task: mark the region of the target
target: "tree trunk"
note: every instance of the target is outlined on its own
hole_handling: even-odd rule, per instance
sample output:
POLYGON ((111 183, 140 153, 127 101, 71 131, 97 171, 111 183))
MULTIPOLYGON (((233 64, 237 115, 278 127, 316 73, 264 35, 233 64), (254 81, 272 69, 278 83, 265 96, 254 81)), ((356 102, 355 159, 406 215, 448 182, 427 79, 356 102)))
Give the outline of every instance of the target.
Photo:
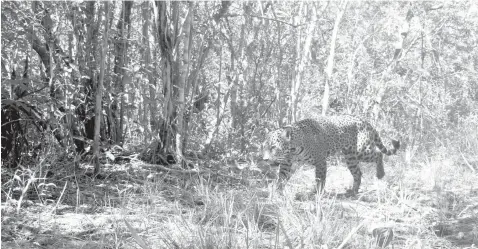
MULTIPOLYGON (((237 131, 238 125, 240 122, 240 107, 238 104, 239 95, 238 97, 239 87, 239 82, 240 78, 243 78, 241 74, 242 73, 239 63, 243 63, 245 57, 244 54, 246 21, 244 17, 240 26, 240 30, 239 45, 236 51, 233 45, 234 34, 232 29, 228 22, 226 22, 228 28, 229 34, 229 38, 227 41, 230 52, 230 70, 229 75, 225 77, 229 83, 230 87, 230 107, 231 119, 230 121, 233 131, 229 133, 229 138, 228 136, 229 143, 232 143, 233 137, 233 133, 237 131)), ((243 3, 244 5, 247 3, 243 3)))
MULTIPOLYGON (((175 118, 175 114, 173 111, 173 83, 175 74, 173 73, 174 67, 173 49, 175 45, 175 37, 170 29, 171 21, 169 21, 167 12, 168 6, 167 2, 157 1, 156 4, 156 13, 158 33, 158 40, 162 58, 162 75, 164 99, 163 112, 164 119, 160 128, 160 136, 161 143, 159 143, 160 148, 157 148, 157 152, 163 155, 167 155, 172 151, 174 151, 174 136, 175 128, 173 122, 175 118)), ((172 3, 173 9, 173 13, 176 13, 177 5, 172 3)))
MULTIPOLYGON (((142 7, 142 14, 143 20, 142 35, 143 51, 144 68, 148 69, 147 77, 148 81, 147 87, 149 92, 149 99, 144 94, 144 102, 145 122, 148 118, 147 115, 149 114, 151 130, 155 135, 158 131, 158 121, 156 117, 157 113, 156 93, 155 80, 153 76, 153 67, 151 57, 151 51, 149 37, 149 28, 151 23, 150 8, 150 2, 144 1, 142 7)), ((146 127, 146 133, 149 133, 148 125, 144 123, 144 127, 146 127)), ((147 139, 148 135, 144 137, 147 139)))
MULTIPOLYGON (((278 115, 278 126, 281 128, 286 121, 288 115, 286 106, 288 105, 287 101, 284 101, 281 95, 281 84, 282 66, 284 49, 281 43, 282 32, 281 23, 276 21, 277 27, 277 46, 279 51, 278 58, 278 63, 276 64, 277 68, 277 77, 275 81, 274 97, 275 101, 275 108, 278 115)), ((272 4, 272 12, 274 16, 274 20, 278 20, 275 9, 272 4)))
POLYGON ((94 156, 95 160, 94 161, 95 165, 94 170, 94 175, 98 175, 100 168, 99 156, 100 136, 100 132, 102 112, 102 101, 103 83, 105 74, 105 70, 106 64, 105 65, 106 57, 106 52, 108 48, 107 42, 108 38, 108 20, 109 2, 105 0, 105 12, 104 31, 102 44, 101 48, 101 52, 100 71, 99 79, 96 90, 95 113, 94 138, 94 156))
POLYGON ((114 92, 115 94, 112 106, 114 120, 110 120, 110 122, 114 122, 114 129, 112 132, 112 139, 115 143, 122 144, 123 142, 123 127, 124 119, 123 115, 124 95, 125 86, 123 77, 128 77, 124 74, 126 73, 125 69, 127 62, 128 41, 127 39, 130 28, 131 22, 130 18, 131 14, 131 10, 133 3, 132 1, 124 1, 121 13, 116 28, 118 31, 118 35, 115 44, 115 61, 114 72, 117 77, 114 92))
MULTIPOLYGON (((227 103, 230 91, 229 90, 225 96, 224 100, 221 104, 221 84, 218 84, 216 89, 217 93, 216 106, 216 123, 214 127, 214 130, 208 130, 208 135, 205 144, 203 153, 208 153, 211 145, 214 140, 214 138, 218 131, 221 123, 223 115, 221 115, 221 110, 223 110, 226 108, 222 108, 222 103, 227 103)), ((223 61, 223 51, 224 45, 223 47, 221 43, 219 55, 219 71, 218 78, 217 82, 221 82, 222 73, 223 61)))
POLYGON ((178 91, 177 102, 177 120, 176 143, 176 153, 177 163, 181 163, 183 155, 183 145, 182 141, 183 133, 183 125, 184 105, 185 97, 184 90, 189 69, 190 39, 190 35, 192 23, 192 17, 194 14, 194 3, 190 1, 188 4, 188 12, 185 19, 183 29, 183 43, 182 62, 180 67, 179 78, 177 86, 178 91))
MULTIPOLYGON (((188 140, 189 136, 189 124, 191 121, 191 117, 193 113, 197 111, 195 107, 196 99, 198 91, 198 81, 197 79, 199 72, 202 68, 212 46, 212 35, 207 42, 208 46, 202 50, 199 56, 199 60, 196 65, 194 70, 192 71, 188 81, 188 85, 192 90, 189 98, 189 102, 186 108, 188 108, 188 112, 186 114, 183 130, 184 135, 183 144, 183 153, 184 149, 187 145, 188 140)), ((185 94, 189 94, 189 89, 187 89, 185 94)), ((199 101, 203 96, 201 95, 198 99, 199 101)))
POLYGON ((297 110, 298 98, 297 93, 299 92, 302 80, 302 75, 305 67, 310 58, 310 49, 311 45, 312 37, 314 33, 317 20, 317 15, 315 5, 314 7, 312 3, 307 4, 308 15, 310 16, 310 20, 306 34, 306 35, 302 49, 300 46, 301 37, 300 26, 298 33, 296 49, 296 54, 301 58, 296 60, 296 66, 294 72, 294 78, 293 83, 291 87, 291 122, 296 122, 297 116, 297 110))
MULTIPOLYGON (((300 42, 301 44, 301 28, 300 26, 296 28, 296 34, 295 55, 294 63, 295 65, 294 71, 292 73, 292 79, 290 91, 290 97, 288 105, 288 111, 289 109, 288 118, 288 123, 296 123, 296 112, 297 94, 297 90, 300 85, 300 78, 301 74, 299 72, 299 63, 301 51, 300 42)), ((299 9, 298 14, 293 21, 294 25, 298 25, 301 21, 302 10, 304 2, 301 2, 299 9)))
POLYGON ((329 56, 327 62, 325 73, 326 78, 324 84, 324 93, 322 101, 322 116, 325 116, 329 105, 329 98, 330 86, 332 82, 332 76, 334 64, 335 49, 336 45, 336 40, 340 22, 346 9, 348 1, 346 0, 341 3, 335 20, 334 27, 331 39, 329 56))

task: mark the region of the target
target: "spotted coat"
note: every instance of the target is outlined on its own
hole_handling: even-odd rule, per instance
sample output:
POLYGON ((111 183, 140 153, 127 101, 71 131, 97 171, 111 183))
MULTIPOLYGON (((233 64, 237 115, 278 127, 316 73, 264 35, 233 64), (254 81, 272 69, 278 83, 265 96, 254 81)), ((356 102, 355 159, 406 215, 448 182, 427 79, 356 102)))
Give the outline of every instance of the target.
POLYGON ((345 115, 341 116, 322 117, 318 119, 307 119, 297 122, 290 126, 281 128, 271 132, 267 136, 263 146, 263 159, 270 162, 274 165, 279 166, 279 188, 283 188, 284 182, 290 179, 292 163, 293 161, 302 162, 315 166, 315 173, 317 184, 317 189, 320 191, 324 189, 325 184, 327 167, 326 162, 328 157, 341 151, 345 159, 347 166, 353 177, 354 181, 352 192, 354 195, 358 192, 361 182, 362 173, 358 165, 361 162, 376 162, 376 175, 380 180, 385 174, 383 164, 383 154, 387 155, 391 155, 396 153, 400 146, 400 142, 395 140, 391 140, 393 148, 388 149, 384 146, 378 133, 369 122, 353 116, 345 115))

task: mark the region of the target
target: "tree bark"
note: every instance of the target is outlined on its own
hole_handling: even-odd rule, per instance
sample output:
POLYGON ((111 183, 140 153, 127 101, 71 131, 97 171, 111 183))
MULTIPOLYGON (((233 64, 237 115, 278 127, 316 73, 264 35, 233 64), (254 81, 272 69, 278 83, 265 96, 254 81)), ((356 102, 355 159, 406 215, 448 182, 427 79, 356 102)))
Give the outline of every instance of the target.
POLYGON ((114 116, 114 120, 109 121, 115 123, 115 129, 112 133, 112 139, 115 143, 122 144, 123 142, 123 127, 124 119, 123 115, 124 95, 125 86, 123 77, 128 77, 124 68, 126 67, 127 63, 128 40, 127 39, 131 24, 131 10, 133 3, 132 1, 124 1, 121 13, 116 28, 119 33, 115 43, 115 61, 114 72, 117 77, 114 91, 115 93, 115 98, 113 101, 112 108, 114 116))
POLYGON ((332 82, 332 76, 334 64, 335 49, 336 45, 336 40, 340 22, 346 9, 348 1, 346 0, 341 3, 335 20, 334 27, 331 39, 329 56, 327 62, 325 73, 324 92, 322 102, 322 116, 325 116, 329 105, 329 98, 330 86, 332 82))
MULTIPOLYGON (((156 92, 156 81, 153 76, 153 72, 154 68, 152 64, 151 55, 151 51, 149 37, 149 29, 151 25, 150 6, 150 2, 144 1, 142 8, 143 24, 142 31, 143 39, 142 43, 144 48, 143 53, 144 66, 147 70, 147 75, 148 83, 147 87, 149 92, 149 99, 145 96, 146 101, 145 102, 145 115, 149 113, 149 123, 152 133, 155 134, 158 132, 159 125, 159 121, 156 116, 158 113, 157 109, 156 92)), ((145 127, 149 127, 146 124, 145 127)), ((147 119, 147 117, 144 118, 147 119)))
MULTIPOLYGON (((160 132, 159 136, 161 141, 159 144, 160 148, 157 148, 157 152, 161 154, 166 155, 173 151, 174 145, 174 136, 175 128, 173 122, 175 118, 175 114, 173 112, 173 82, 174 72, 173 74, 174 67, 173 48, 175 45, 175 38, 170 28, 171 23, 168 19, 167 7, 167 2, 160 1, 156 1, 156 11, 155 13, 157 21, 158 35, 158 40, 162 58, 162 75, 164 99, 163 112, 164 119, 160 127, 160 132)), ((173 4, 173 13, 176 13, 177 4, 173 4)))
MULTIPOLYGON (((288 114, 288 123, 296 123, 296 113, 297 93, 298 85, 300 85, 299 63, 301 51, 300 42, 301 44, 301 27, 296 27, 296 39, 295 50, 294 57, 295 55, 294 63, 295 65, 293 73, 292 71, 293 78, 291 84, 290 92, 290 96, 288 106, 289 113, 288 114)), ((299 7, 298 16, 294 17, 293 24, 297 25, 301 22, 301 18, 303 6, 304 2, 301 2, 299 7)))
POLYGON ((272 4, 272 12, 276 21, 277 27, 277 46, 279 51, 278 58, 278 62, 276 65, 277 69, 277 77, 275 81, 274 97, 275 101, 275 108, 278 115, 278 127, 282 127, 285 122, 287 118, 288 113, 286 112, 287 108, 283 108, 289 104, 281 98, 281 90, 280 78, 282 74, 282 68, 284 49, 281 43, 281 36, 282 38, 281 32, 282 34, 281 24, 278 20, 275 9, 272 4))
POLYGON ((186 82, 187 77, 189 74, 189 69, 190 39, 190 35, 192 23, 192 18, 194 10, 194 3, 190 1, 188 4, 188 12, 185 19, 183 27, 183 44, 182 60, 177 87, 178 91, 177 102, 177 120, 176 143, 176 153, 177 163, 181 163, 183 156, 183 145, 182 141, 183 133, 183 121, 185 101, 184 90, 186 82))
POLYGON ((98 175, 100 168, 99 156, 100 136, 101 121, 102 113, 102 105, 103 83, 105 74, 105 70, 106 52, 108 47, 107 43, 108 37, 108 17, 107 19, 109 8, 109 2, 105 0, 105 10, 104 31, 102 44, 101 49, 100 74, 98 84, 96 90, 95 113, 94 138, 94 155, 95 161, 94 159, 95 166, 94 171, 94 175, 98 175))
POLYGON ((305 39, 302 48, 300 47, 301 37, 300 26, 299 28, 297 40, 296 51, 297 55, 300 56, 296 65, 294 72, 294 78, 293 83, 291 86, 291 121, 292 123, 296 122, 297 116, 297 110, 298 98, 297 93, 299 92, 302 80, 302 75, 305 67, 310 58, 310 50, 313 33, 314 33, 317 20, 317 15, 315 5, 314 7, 310 2, 307 7, 310 17, 310 21, 307 30, 305 39))

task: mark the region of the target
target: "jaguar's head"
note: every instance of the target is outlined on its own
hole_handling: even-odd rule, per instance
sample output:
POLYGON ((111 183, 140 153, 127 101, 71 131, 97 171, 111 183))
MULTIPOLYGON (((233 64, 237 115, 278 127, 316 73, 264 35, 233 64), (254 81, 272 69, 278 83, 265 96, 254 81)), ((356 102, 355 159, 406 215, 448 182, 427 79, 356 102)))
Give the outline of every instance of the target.
POLYGON ((278 163, 282 162, 286 160, 286 156, 288 155, 290 151, 291 131, 291 127, 285 127, 280 129, 275 130, 267 134, 265 142, 263 144, 263 160, 269 162, 278 163))

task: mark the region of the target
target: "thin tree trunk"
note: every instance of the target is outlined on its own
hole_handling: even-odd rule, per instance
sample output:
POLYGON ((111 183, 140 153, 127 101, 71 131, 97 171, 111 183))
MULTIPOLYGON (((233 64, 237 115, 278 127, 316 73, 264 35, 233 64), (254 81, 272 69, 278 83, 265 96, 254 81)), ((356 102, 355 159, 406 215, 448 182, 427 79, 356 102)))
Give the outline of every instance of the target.
POLYGON ((186 82, 187 77, 189 73, 189 58, 190 50, 189 52, 190 44, 190 34, 192 22, 192 18, 194 9, 194 3, 190 1, 188 4, 188 12, 185 19, 183 29, 184 35, 183 39, 184 45, 182 55, 182 64, 180 70, 179 79, 177 87, 178 91, 177 103, 177 121, 176 144, 176 151, 177 163, 181 163, 183 155, 183 145, 182 141, 183 131, 183 124, 184 106, 185 97, 184 90, 186 82))
MULTIPOLYGON (((301 27, 299 26, 296 30, 297 34, 295 48, 295 67, 292 73, 293 77, 290 90, 289 108, 289 114, 288 123, 296 123, 296 112, 297 94, 297 90, 300 84, 300 78, 301 74, 299 72, 299 60, 301 52, 301 48, 300 44, 301 40, 301 27)), ((301 21, 302 10, 303 6, 303 2, 301 2, 299 8, 298 15, 294 19, 294 25, 298 25, 301 21)))
POLYGON ((157 115, 157 107, 155 99, 156 95, 155 89, 154 85, 155 81, 152 74, 153 69, 151 61, 151 52, 149 40, 149 29, 151 21, 150 10, 150 2, 144 1, 142 7, 142 15, 143 19, 142 34, 142 43, 144 48, 142 52, 144 63, 144 67, 148 69, 147 78, 148 76, 148 83, 145 90, 143 94, 144 107, 144 121, 147 122, 148 118, 148 114, 151 113, 150 117, 149 115, 150 120, 149 124, 144 123, 143 126, 146 127, 145 132, 145 142, 149 141, 150 133, 149 125, 151 125, 151 130, 156 134, 158 126, 157 124, 158 122, 154 116, 157 115), (149 90, 149 99, 146 95, 149 90))
MULTIPOLYGON (((162 60, 162 76, 164 99, 163 113, 164 119, 161 125, 159 134, 161 142, 157 151, 165 156, 176 146, 173 146, 175 129, 172 124, 175 117, 173 111, 173 76, 174 78, 173 69, 174 60, 173 55, 173 48, 175 45, 175 37, 172 33, 170 27, 171 27, 171 23, 168 18, 168 6, 167 2, 157 1, 155 14, 156 14, 158 33, 158 39, 162 60)), ((177 4, 171 3, 173 8, 177 8, 177 4)), ((173 13, 176 13, 176 10, 172 10, 173 13)))
MULTIPOLYGON (((284 107, 284 102, 286 106, 289 103, 285 103, 282 99, 281 96, 280 85, 280 81, 282 73, 283 49, 281 42, 281 37, 282 37, 281 33, 282 29, 281 28, 282 26, 280 22, 276 21, 277 27, 277 45, 279 52, 278 56, 277 71, 277 77, 275 81, 274 98, 276 101, 275 105, 276 107, 276 111, 278 114, 278 123, 279 127, 282 127, 284 122, 287 117, 287 112, 284 112, 284 108, 286 110, 284 107)), ((275 20, 278 20, 275 10, 274 5, 270 5, 272 6, 272 11, 275 20)))
MULTIPOLYGON (((208 130, 208 134, 203 152, 207 153, 212 143, 214 136, 217 132, 219 128, 220 124, 222 120, 221 115, 221 109, 223 109, 221 105, 221 84, 218 84, 216 89, 217 93, 216 106, 216 122, 214 130, 208 130)), ((218 78, 217 82, 221 82, 222 71, 223 63, 223 49, 224 47, 221 39, 221 43, 219 57, 219 71, 218 78)), ((226 98, 224 103, 228 103, 226 98)), ((229 94, 229 90, 228 92, 227 96, 229 94)))
MULTIPOLYGON (((231 122, 231 126, 234 131, 236 130, 240 119, 239 115, 240 113, 238 104, 238 100, 239 80, 241 76, 241 72, 240 67, 238 64, 243 62, 244 58, 244 53, 246 21, 245 16, 243 21, 241 24, 241 31, 239 41, 239 46, 236 52, 234 49, 233 42, 233 34, 234 33, 230 32, 230 38, 228 41, 228 43, 231 55, 231 65, 230 69, 233 74, 233 77, 227 77, 229 82, 231 85, 230 100, 231 122)), ((229 140, 231 143, 233 131, 229 135, 229 140)), ((229 26, 229 31, 233 31, 232 30, 229 26)))
POLYGON ((310 20, 306 34, 303 47, 300 47, 300 27, 299 30, 299 34, 297 40, 297 49, 296 53, 300 56, 300 60, 296 65, 294 82, 291 88, 291 98, 292 122, 296 122, 297 116, 297 110, 298 98, 297 94, 300 88, 302 80, 302 75, 305 67, 310 57, 310 50, 313 33, 314 33, 317 20, 317 15, 315 6, 310 3, 307 5, 308 15, 310 15, 310 20))
MULTIPOLYGON (((189 135, 189 124, 191 120, 192 115, 195 111, 194 105, 198 90, 198 82, 197 77, 204 64, 205 59, 206 59, 213 44, 212 42, 212 38, 209 38, 208 45, 201 53, 198 63, 196 65, 195 70, 191 74, 188 81, 188 85, 192 90, 187 107, 189 111, 185 120, 183 130, 184 135, 183 144, 183 152, 188 143, 189 135)), ((185 92, 187 93, 190 91, 188 90, 185 92)))
POLYGON ((152 134, 158 134, 159 129, 160 125, 158 114, 157 92, 157 80, 153 77, 153 73, 152 61, 157 61, 156 58, 157 58, 156 53, 152 54, 150 45, 149 40, 149 28, 152 22, 150 12, 149 13, 150 5, 147 1, 143 7, 143 16, 145 20, 143 28, 143 36, 145 48, 145 55, 144 53, 145 63, 146 67, 150 69, 148 75, 149 95, 148 108, 150 121, 150 125, 152 134), (155 60, 150 59, 153 54, 155 60))
POLYGON ((122 136, 123 128, 123 115, 124 91, 125 87, 123 83, 124 82, 123 77, 125 77, 125 72, 124 68, 127 63, 126 54, 127 56, 128 45, 127 34, 130 29, 131 21, 130 17, 131 15, 131 10, 133 3, 132 1, 124 1, 122 9, 121 14, 116 27, 118 31, 118 36, 116 40, 115 53, 115 64, 114 71, 117 76, 115 87, 114 91, 116 94, 112 107, 114 115, 114 120, 110 121, 115 123, 115 130, 113 130, 112 135, 114 136, 112 140, 116 143, 122 144, 123 140, 122 136))
POLYGON ((103 84, 105 72, 105 66, 107 46, 108 34, 108 12, 109 2, 105 0, 105 15, 103 40, 101 48, 101 52, 100 73, 98 85, 96 90, 95 113, 94 139, 94 155, 95 161, 94 174, 97 175, 100 169, 99 155, 100 135, 100 130, 101 126, 100 125, 102 114, 102 98, 103 84))
POLYGON ((336 45, 336 40, 340 22, 346 9, 348 1, 344 0, 340 5, 334 25, 334 27, 331 39, 329 56, 327 62, 325 73, 326 78, 325 79, 324 89, 324 93, 322 101, 322 116, 325 116, 329 105, 329 99, 330 85, 332 82, 332 75, 334 64, 335 49, 336 45))

